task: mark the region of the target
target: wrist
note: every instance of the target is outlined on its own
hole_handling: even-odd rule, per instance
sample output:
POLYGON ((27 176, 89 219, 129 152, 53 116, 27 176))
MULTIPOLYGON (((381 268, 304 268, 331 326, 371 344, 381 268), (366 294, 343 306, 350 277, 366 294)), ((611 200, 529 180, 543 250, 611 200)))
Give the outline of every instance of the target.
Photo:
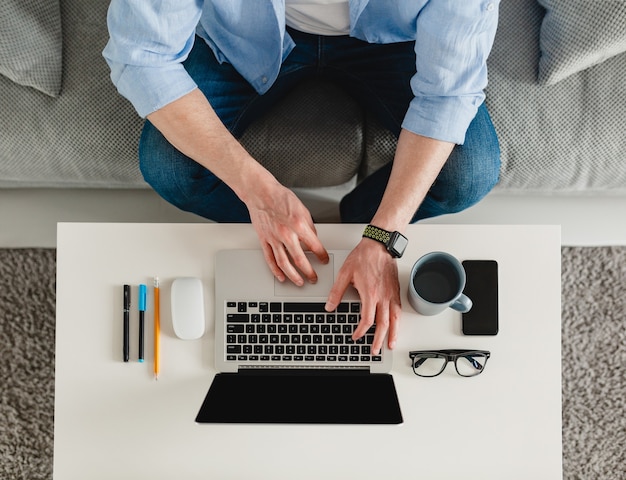
POLYGON ((365 227, 362 235, 363 237, 381 244, 393 258, 399 258, 403 255, 408 243, 408 239, 403 234, 398 231, 388 231, 374 224, 370 224, 365 227))
POLYGON ((264 204, 275 195, 276 188, 281 187, 280 183, 276 179, 270 172, 252 158, 248 168, 243 169, 236 184, 231 187, 237 195, 247 206, 264 204))

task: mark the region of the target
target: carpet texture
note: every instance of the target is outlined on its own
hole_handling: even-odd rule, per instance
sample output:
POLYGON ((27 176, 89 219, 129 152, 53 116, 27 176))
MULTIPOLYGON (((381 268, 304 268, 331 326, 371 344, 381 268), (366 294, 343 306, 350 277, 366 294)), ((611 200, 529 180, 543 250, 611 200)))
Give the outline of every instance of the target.
MULTIPOLYGON (((565 247, 562 251, 563 461, 564 479, 622 480, 626 478, 626 325, 626 247, 565 247)), ((0 249, 0 480, 52 479, 54 382, 55 251, 50 249, 0 249)))

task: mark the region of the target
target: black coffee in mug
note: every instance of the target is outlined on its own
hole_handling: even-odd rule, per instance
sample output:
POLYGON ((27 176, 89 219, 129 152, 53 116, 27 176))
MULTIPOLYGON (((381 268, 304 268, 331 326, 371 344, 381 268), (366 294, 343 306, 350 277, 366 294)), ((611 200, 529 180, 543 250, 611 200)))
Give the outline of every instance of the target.
POLYGON ((428 302, 435 303, 446 303, 453 299, 458 295, 460 288, 460 281, 459 276, 453 265, 446 261, 435 259, 423 264, 413 279, 413 285, 418 295, 428 302))

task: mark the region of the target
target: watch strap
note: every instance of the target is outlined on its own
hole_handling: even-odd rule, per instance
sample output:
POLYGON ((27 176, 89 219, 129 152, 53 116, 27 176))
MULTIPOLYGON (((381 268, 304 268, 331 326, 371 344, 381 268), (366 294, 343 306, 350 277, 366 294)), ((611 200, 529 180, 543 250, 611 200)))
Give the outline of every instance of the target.
POLYGON ((364 231, 362 236, 368 238, 375 240, 387 246, 390 240, 391 236, 391 232, 385 230, 375 226, 371 225, 367 225, 364 231))

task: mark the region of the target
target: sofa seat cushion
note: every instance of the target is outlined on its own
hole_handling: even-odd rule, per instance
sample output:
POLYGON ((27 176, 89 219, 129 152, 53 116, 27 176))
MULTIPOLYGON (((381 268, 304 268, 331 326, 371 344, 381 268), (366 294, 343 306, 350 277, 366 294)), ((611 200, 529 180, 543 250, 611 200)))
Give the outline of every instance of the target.
POLYGON ((330 83, 321 81, 308 81, 298 86, 263 117, 255 122, 246 130, 241 139, 242 145, 284 185, 290 187, 320 187, 341 185, 351 180, 358 173, 363 157, 363 127, 365 115, 359 105, 338 87, 330 83))

